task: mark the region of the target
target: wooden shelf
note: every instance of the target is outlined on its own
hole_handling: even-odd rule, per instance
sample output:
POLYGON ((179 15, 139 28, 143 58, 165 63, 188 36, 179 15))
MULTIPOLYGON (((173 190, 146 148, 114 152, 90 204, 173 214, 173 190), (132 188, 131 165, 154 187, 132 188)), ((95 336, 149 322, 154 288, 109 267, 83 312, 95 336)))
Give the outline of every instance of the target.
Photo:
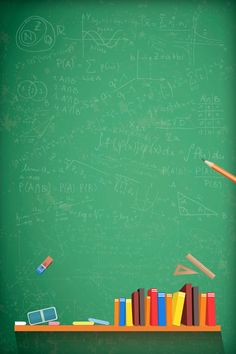
POLYGON ((44 325, 25 325, 21 326, 15 326, 14 328, 15 332, 220 332, 222 327, 218 325, 214 326, 170 326, 134 326, 130 327, 122 326, 116 326, 108 325, 110 326, 98 325, 89 326, 63 325, 56 326, 44 325))

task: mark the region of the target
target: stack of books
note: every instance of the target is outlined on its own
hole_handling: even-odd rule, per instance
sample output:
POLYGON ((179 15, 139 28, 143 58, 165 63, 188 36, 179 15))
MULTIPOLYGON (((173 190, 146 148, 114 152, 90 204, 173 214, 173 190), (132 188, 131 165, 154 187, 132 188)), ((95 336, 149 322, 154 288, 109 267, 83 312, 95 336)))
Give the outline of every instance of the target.
POLYGON ((180 290, 172 294, 162 292, 158 292, 157 288, 153 288, 149 289, 146 296, 144 288, 141 288, 131 294, 131 298, 120 298, 114 300, 114 326, 178 326, 182 325, 191 326, 216 326, 216 321, 215 298, 215 293, 211 292, 205 293, 199 293, 199 287, 191 284, 185 284, 180 290))

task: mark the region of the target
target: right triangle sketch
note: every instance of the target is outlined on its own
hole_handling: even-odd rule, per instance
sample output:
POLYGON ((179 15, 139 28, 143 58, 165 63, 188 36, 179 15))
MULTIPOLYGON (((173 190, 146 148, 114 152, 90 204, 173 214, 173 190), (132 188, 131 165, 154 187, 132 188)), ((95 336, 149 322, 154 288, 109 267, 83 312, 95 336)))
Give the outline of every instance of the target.
POLYGON ((185 275, 195 274, 199 273, 181 264, 179 264, 176 268, 176 269, 173 275, 185 275))
POLYGON ((208 208, 200 202, 184 195, 178 191, 177 195, 178 203, 179 214, 182 216, 216 216, 217 214, 216 212, 208 208))

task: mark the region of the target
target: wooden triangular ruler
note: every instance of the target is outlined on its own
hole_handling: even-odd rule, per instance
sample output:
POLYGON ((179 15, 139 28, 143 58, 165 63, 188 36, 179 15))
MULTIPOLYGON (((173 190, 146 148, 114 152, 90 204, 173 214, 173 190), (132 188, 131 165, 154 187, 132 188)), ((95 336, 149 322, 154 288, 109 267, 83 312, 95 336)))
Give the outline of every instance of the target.
POLYGON ((176 268, 176 269, 173 275, 185 275, 195 274, 199 273, 181 264, 179 264, 176 268))

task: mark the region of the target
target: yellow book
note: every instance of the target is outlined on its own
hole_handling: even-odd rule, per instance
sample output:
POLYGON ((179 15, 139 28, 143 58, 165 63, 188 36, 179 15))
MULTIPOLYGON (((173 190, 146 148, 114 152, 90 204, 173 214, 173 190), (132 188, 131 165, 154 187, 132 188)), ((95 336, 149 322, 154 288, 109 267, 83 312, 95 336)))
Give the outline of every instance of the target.
POLYGON ((148 326, 150 325, 150 296, 146 296, 145 299, 145 325, 148 326))
POLYGON ((114 299, 114 326, 119 326, 119 299, 114 299))
POLYGON ((200 316, 199 321, 200 326, 205 326, 206 324, 206 294, 201 293, 200 295, 199 293, 199 312, 200 316))
POLYGON ((181 325, 181 321, 184 304, 185 297, 185 293, 183 292, 176 292, 173 294, 172 303, 172 325, 180 326, 181 325))
POLYGON ((126 299, 126 326, 133 326, 132 313, 132 304, 131 299, 126 299))

